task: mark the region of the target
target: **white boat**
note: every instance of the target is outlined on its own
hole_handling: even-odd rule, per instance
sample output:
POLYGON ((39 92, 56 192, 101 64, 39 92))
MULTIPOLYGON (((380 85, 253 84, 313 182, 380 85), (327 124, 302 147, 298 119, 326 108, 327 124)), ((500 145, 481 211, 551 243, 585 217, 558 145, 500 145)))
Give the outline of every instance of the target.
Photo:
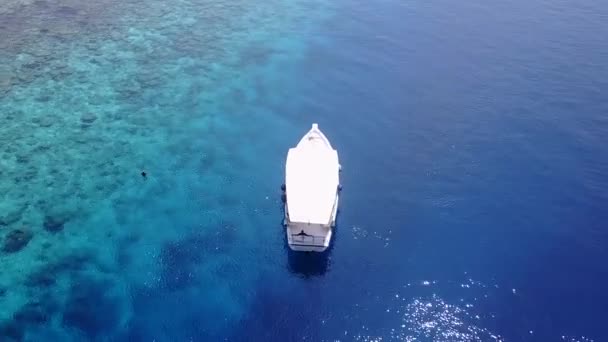
POLYGON ((329 247, 332 235, 332 231, 335 226, 340 188, 339 178, 340 168, 338 154, 323 133, 319 129, 315 122, 310 131, 306 133, 296 146, 289 149, 286 162, 286 177, 283 189, 285 193, 285 222, 288 245, 293 251, 308 251, 323 252, 329 247))

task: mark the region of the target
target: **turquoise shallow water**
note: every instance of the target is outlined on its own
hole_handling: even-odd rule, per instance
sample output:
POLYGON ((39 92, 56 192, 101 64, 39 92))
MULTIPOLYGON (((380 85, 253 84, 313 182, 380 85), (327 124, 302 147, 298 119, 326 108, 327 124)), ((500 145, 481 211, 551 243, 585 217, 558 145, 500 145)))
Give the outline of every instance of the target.
POLYGON ((606 216, 603 206, 608 199, 607 102, 602 90, 608 88, 606 6, 598 1, 519 1, 503 4, 475 1, 463 3, 340 0, 336 1, 216 1, 104 0, 89 4, 67 0, 9 0, 0 5, 0 341, 599 341, 607 339, 603 320, 608 314, 604 289, 608 286, 606 216), (316 121, 340 153, 344 188, 334 243, 328 254, 310 256, 289 253, 284 243, 280 194, 286 152, 309 128, 316 121))
POLYGON ((194 317, 211 323, 200 327, 204 336, 225 336, 227 327, 242 318, 255 293, 254 289, 262 271, 266 244, 280 245, 277 189, 281 182, 284 151, 293 138, 283 133, 296 127, 279 114, 298 103, 284 100, 291 92, 290 71, 305 55, 306 41, 314 39, 314 26, 329 14, 325 4, 310 2, 277 2, 252 5, 246 2, 222 3, 191 1, 167 4, 161 1, 102 2, 97 4, 38 1, 26 4, 3 4, 2 21, 2 156, 2 231, 5 242, 16 228, 33 236, 19 253, 2 253, 0 330, 3 338, 37 340, 128 339, 140 324, 146 327, 140 339, 181 340, 193 335, 189 325, 194 317), (165 314, 173 311, 178 323, 167 329, 165 314), (199 298, 205 305, 194 304, 190 298, 199 298), (139 175, 145 169, 147 180, 139 175))

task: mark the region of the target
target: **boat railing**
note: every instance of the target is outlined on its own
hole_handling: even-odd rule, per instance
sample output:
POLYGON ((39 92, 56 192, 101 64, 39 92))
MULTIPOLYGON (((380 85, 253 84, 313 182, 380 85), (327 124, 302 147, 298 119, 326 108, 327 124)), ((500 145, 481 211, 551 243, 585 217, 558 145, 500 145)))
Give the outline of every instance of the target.
POLYGON ((323 245, 325 242, 326 237, 325 236, 303 235, 295 234, 291 234, 292 240, 292 241, 300 243, 303 243, 317 245, 323 245))

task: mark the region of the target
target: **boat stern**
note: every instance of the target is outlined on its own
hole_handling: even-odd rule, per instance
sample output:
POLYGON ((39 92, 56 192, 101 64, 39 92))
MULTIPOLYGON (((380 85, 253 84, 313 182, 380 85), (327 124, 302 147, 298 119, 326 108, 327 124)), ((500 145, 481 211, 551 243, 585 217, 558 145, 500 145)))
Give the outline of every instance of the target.
POLYGON ((302 223, 291 222, 287 221, 286 230, 288 245, 294 251, 321 252, 325 251, 329 247, 332 235, 332 227, 327 225, 302 223))

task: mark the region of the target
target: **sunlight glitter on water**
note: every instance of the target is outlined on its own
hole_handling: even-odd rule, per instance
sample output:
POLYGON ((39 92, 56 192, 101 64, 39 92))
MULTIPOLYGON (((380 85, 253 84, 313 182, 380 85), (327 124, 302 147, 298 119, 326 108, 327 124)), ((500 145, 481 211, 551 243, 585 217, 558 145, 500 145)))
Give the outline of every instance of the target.
POLYGON ((595 340, 587 337, 585 336, 576 337, 568 336, 561 336, 561 340, 563 341, 572 342, 595 342, 595 340))
MULTIPOLYGON (((386 309, 386 313, 392 313, 397 314, 397 321, 388 333, 368 334, 361 333, 355 336, 355 340, 367 342, 376 341, 427 341, 448 342, 505 341, 503 336, 482 326, 480 314, 472 302, 479 302, 477 297, 470 298, 468 289, 487 289, 487 285, 469 278, 461 284, 457 283, 445 283, 434 280, 424 280, 403 286, 406 290, 416 286, 422 289, 427 289, 433 292, 428 296, 408 297, 402 293, 393 295, 393 305, 386 309), (462 297, 456 304, 440 294, 452 288, 460 289, 462 297)), ((491 314, 490 319, 495 318, 491 314)), ((370 331, 366 327, 365 332, 370 331)))
POLYGON ((398 340, 404 340, 411 339, 415 336, 425 337, 434 341, 483 341, 491 339, 497 341, 503 341, 503 338, 499 335, 494 334, 489 330, 470 323, 472 316, 467 310, 472 305, 464 308, 451 304, 445 302, 442 298, 435 294, 430 298, 424 299, 418 298, 406 305, 403 318, 404 326, 408 328, 397 332, 392 336, 398 340))

